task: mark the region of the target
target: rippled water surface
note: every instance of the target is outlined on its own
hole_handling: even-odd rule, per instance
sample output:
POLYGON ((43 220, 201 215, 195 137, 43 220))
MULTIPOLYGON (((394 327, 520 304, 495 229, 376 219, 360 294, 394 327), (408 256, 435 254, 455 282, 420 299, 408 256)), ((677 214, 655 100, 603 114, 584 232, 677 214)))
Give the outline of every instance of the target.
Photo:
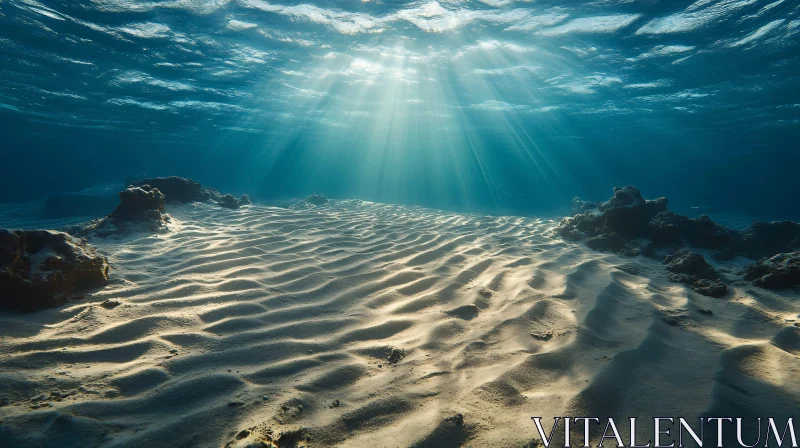
MULTIPOLYGON (((37 163, 62 190, 76 189, 143 171, 154 174, 183 174, 277 196, 320 190, 333 195, 455 206, 523 208, 536 204, 562 203, 574 195, 607 198, 612 184, 635 183, 649 196, 668 195, 684 207, 712 207, 778 215, 786 196, 769 198, 764 191, 792 193, 800 123, 799 52, 800 2, 785 0, 700 0, 696 1, 618 0, 573 1, 455 0, 428 1, 100 0, 74 1, 0 0, 0 119, 7 137, 4 152, 14 151, 23 165, 37 163)), ((5 200, 31 196, 47 189, 7 168, 5 200)))

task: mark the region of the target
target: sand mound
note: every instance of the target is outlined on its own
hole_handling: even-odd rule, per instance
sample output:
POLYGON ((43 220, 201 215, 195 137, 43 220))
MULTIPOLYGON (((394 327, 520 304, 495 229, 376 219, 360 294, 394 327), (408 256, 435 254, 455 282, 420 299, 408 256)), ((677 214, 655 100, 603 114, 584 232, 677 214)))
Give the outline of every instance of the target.
POLYGON ((723 299, 701 296, 670 280, 658 261, 602 253, 552 237, 556 222, 514 217, 487 217, 354 201, 334 201, 318 207, 288 209, 258 206, 229 210, 202 203, 166 206, 174 221, 169 233, 92 241, 113 267, 110 286, 79 302, 34 314, 0 313, 0 446, 58 446, 217 447, 252 440, 274 441, 277 446, 373 447, 378 446, 522 446, 538 436, 530 416, 542 416, 546 428, 555 416, 647 417, 668 416, 696 417, 708 411, 750 409, 776 417, 800 408, 800 386, 791 372, 798 367, 798 332, 792 329, 800 311, 796 292, 769 292, 729 277, 730 293, 723 299))

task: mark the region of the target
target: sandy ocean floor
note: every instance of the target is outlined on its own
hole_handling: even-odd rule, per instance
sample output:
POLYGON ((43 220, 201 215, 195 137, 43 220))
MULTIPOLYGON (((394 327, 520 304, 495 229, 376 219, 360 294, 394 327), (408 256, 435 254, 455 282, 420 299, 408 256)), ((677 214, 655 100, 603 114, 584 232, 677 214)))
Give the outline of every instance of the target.
POLYGON ((109 287, 62 307, 31 314, 0 313, 0 445, 11 447, 222 447, 243 429, 276 434, 306 427, 313 447, 522 447, 539 437, 530 417, 542 416, 548 429, 554 416, 646 417, 663 416, 694 418, 708 412, 767 417, 796 414, 800 396, 800 298, 795 291, 769 292, 737 279, 741 261, 716 266, 732 289, 722 300, 703 296, 668 280, 659 261, 596 252, 552 236, 553 220, 454 214, 422 208, 344 201, 317 208, 287 209, 254 205, 233 211, 200 203, 167 208, 173 219, 169 233, 90 240, 113 266, 109 287))

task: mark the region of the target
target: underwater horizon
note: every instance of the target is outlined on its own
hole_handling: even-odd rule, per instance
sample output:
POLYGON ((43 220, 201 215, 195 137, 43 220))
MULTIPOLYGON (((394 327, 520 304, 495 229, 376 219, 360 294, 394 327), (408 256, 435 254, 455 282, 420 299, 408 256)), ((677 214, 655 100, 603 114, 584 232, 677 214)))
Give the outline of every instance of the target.
POLYGON ((571 198, 607 199, 613 186, 636 185, 647 198, 667 196, 672 209, 688 214, 731 214, 764 219, 798 219, 800 148, 800 3, 786 0, 708 0, 686 1, 603 0, 566 2, 547 0, 415 1, 113 0, 71 1, 0 0, 0 125, 3 130, 0 202, 22 202, 145 176, 181 175, 214 187, 268 201, 311 194, 495 214, 562 215, 571 198))

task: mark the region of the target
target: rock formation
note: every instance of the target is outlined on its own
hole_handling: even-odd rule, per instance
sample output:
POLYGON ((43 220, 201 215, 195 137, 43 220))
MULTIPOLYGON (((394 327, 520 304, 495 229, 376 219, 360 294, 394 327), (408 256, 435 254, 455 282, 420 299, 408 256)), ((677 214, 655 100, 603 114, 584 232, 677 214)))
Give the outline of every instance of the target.
POLYGON ((252 204, 252 201, 245 194, 238 200, 230 194, 222 194, 212 188, 204 187, 199 183, 190 179, 174 176, 167 177, 149 178, 134 182, 133 186, 149 186, 157 189, 165 195, 165 203, 181 204, 185 203, 213 201, 222 207, 234 209, 238 208, 239 206, 252 204))
POLYGON ((754 222, 751 227, 741 232, 729 229, 716 223, 704 214, 694 219, 667 210, 667 199, 644 200, 636 187, 628 186, 623 188, 614 187, 614 197, 595 208, 590 207, 582 213, 562 219, 556 231, 567 240, 579 240, 607 235, 600 239, 606 242, 597 246, 617 252, 624 252, 630 249, 632 244, 638 244, 637 239, 648 240, 656 248, 672 247, 679 248, 685 245, 715 250, 715 258, 731 259, 737 256, 756 258, 800 250, 800 223, 790 221, 774 222, 754 222), (615 234, 623 239, 608 235, 615 234))
POLYGON ((112 220, 119 222, 124 222, 161 221, 164 210, 164 204, 165 196, 159 189, 151 187, 147 185, 136 187, 129 187, 119 193, 120 203, 116 208, 109 216, 112 220))
POLYGON ((308 203, 316 206, 325 204, 329 201, 328 200, 324 195, 316 193, 313 193, 305 198, 304 200, 308 203))
POLYGON ((725 295, 727 291, 726 285, 719 280, 719 277, 713 267, 708 264, 702 255, 682 248, 671 255, 666 257, 664 263, 667 265, 667 269, 670 273, 670 279, 677 282, 685 284, 700 294, 713 297, 721 297, 725 295))
POLYGON ((91 221, 83 226, 70 226, 67 231, 74 235, 86 236, 90 235, 104 237, 117 233, 133 231, 146 231, 155 232, 163 229, 170 220, 169 215, 164 212, 164 195, 156 188, 146 185, 138 187, 129 187, 119 193, 120 203, 111 214, 102 219, 91 221))
POLYGON ((234 209, 238 209, 240 206, 239 200, 230 194, 223 195, 216 201, 218 205, 225 208, 234 209))
POLYGON ((0 229, 0 307, 26 311, 33 311, 63 304, 69 296, 89 289, 103 286, 108 280, 109 266, 106 259, 84 240, 73 237, 65 233, 49 230, 10 230, 0 229))
POLYGON ((222 195, 215 189, 206 187, 202 187, 201 190, 201 197, 200 201, 212 201, 216 202, 220 199, 222 195))
MULTIPOLYGON (((747 229, 741 232, 719 225, 705 215, 693 218, 678 214, 667 209, 667 198, 645 200, 635 187, 628 186, 621 188, 614 187, 614 196, 606 202, 594 203, 573 199, 572 206, 581 213, 562 219, 556 230, 565 239, 575 241, 584 239, 590 248, 600 251, 609 251, 628 256, 642 255, 657 257, 656 249, 670 249, 674 251, 686 246, 714 250, 713 257, 720 260, 728 260, 741 256, 755 259, 764 258, 749 268, 747 278, 754 280, 757 285, 765 287, 787 287, 771 285, 783 285, 792 284, 798 259, 791 254, 800 252, 800 223, 790 221, 772 222, 755 222, 747 229)), ((717 297, 725 294, 725 286, 715 275, 674 271, 681 268, 668 261, 673 279, 689 285, 696 291, 717 297)), ((698 254, 688 255, 680 251, 673 255, 681 267, 689 261, 698 262, 698 256, 705 264, 705 259, 698 254)))
POLYGON ((190 179, 174 176, 166 177, 150 178, 137 181, 132 185, 140 187, 146 185, 157 189, 165 195, 165 201, 168 203, 186 203, 202 201, 203 197, 201 184, 190 179))
POLYGON ((749 228, 737 235, 733 243, 733 252, 752 258, 769 257, 776 254, 800 251, 800 222, 787 221, 765 222, 754 222, 749 228))
POLYGON ((588 237, 596 237, 602 235, 607 235, 604 239, 611 240, 619 237, 627 239, 648 237, 648 225, 651 219, 659 213, 667 209, 667 198, 660 198, 653 200, 643 200, 640 191, 631 185, 621 188, 614 187, 614 196, 608 201, 601 204, 595 209, 590 209, 581 214, 565 218, 561 222, 558 228, 558 232, 567 239, 576 240, 588 237))
POLYGON ((745 279, 753 281, 755 285, 770 289, 782 289, 796 286, 800 286, 800 251, 795 252, 778 254, 768 258, 763 258, 755 263, 747 267, 745 271, 745 279))

